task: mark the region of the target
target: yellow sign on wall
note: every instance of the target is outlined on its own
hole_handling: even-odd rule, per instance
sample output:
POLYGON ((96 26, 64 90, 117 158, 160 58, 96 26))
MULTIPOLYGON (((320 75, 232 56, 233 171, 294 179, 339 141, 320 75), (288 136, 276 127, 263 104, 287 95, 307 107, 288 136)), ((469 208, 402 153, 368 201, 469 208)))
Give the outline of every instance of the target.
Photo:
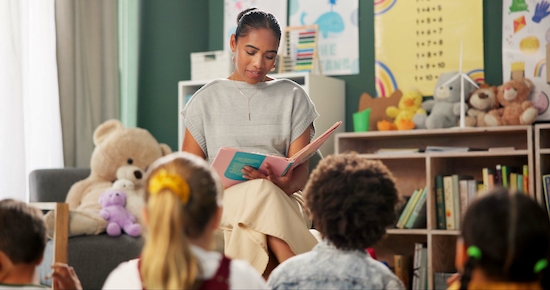
POLYGON ((478 0, 410 0, 406 1, 388 0, 374 0, 375 26, 375 68, 377 96, 389 97, 397 89, 404 91, 417 89, 425 96, 432 96, 438 78, 441 73, 459 70, 461 57, 460 49, 462 41, 462 71, 479 84, 484 82, 483 58, 483 34, 482 1, 478 0))

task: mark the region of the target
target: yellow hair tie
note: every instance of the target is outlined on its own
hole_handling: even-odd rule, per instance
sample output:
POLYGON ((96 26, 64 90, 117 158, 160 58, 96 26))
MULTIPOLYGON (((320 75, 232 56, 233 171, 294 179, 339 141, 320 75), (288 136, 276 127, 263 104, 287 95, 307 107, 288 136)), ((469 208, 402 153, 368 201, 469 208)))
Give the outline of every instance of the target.
POLYGON ((159 193, 163 189, 169 189, 178 196, 183 204, 187 204, 190 195, 190 191, 188 183, 178 175, 169 173, 165 169, 161 169, 158 173, 153 176, 149 181, 148 189, 151 195, 155 195, 159 193))

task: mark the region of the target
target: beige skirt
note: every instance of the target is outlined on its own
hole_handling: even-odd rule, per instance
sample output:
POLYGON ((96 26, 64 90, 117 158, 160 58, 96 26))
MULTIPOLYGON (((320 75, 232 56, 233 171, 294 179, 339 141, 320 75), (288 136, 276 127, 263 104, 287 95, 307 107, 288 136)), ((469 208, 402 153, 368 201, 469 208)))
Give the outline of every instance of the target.
POLYGON ((305 211, 305 204, 301 195, 297 193, 288 196, 278 187, 270 181, 263 179, 256 179, 235 185, 225 190, 223 196, 223 211, 220 228, 224 233, 224 254, 231 258, 246 260, 262 274, 266 268, 269 258, 266 236, 273 236, 284 240, 295 254, 299 254, 309 251, 317 244, 317 240, 309 231, 311 224, 305 211))

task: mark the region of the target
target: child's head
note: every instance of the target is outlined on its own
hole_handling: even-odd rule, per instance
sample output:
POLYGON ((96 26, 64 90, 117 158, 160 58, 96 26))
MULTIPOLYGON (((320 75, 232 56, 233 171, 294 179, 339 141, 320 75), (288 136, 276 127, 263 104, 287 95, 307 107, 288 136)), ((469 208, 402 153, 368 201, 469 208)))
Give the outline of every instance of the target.
POLYGON ((487 278, 495 281, 514 282, 527 282, 539 280, 548 262, 550 243, 550 222, 546 213, 536 201, 523 194, 503 188, 497 188, 474 201, 468 208, 463 221, 462 238, 457 245, 457 268, 464 268, 461 283, 462 288, 466 289, 471 277, 473 268, 481 270, 487 278))
POLYGON ((152 164, 148 170, 146 180, 146 218, 149 232, 142 255, 142 275, 146 288, 172 288, 176 289, 191 288, 196 281, 199 267, 193 256, 190 252, 189 241, 193 241, 213 233, 217 226, 220 216, 222 187, 217 176, 211 170, 206 161, 192 154, 184 152, 176 152, 159 159, 152 164))
POLYGON ((0 255, 2 254, 10 260, 13 265, 17 265, 24 264, 32 266, 38 265, 42 259, 45 247, 47 241, 45 224, 42 218, 42 213, 39 209, 29 206, 23 202, 11 199, 5 199, 0 201, 0 255))
POLYGON ((267 74, 274 69, 281 36, 281 30, 278 22, 274 15, 256 8, 250 8, 243 11, 238 15, 236 32, 231 36, 230 45, 231 49, 234 53, 233 58, 235 65, 235 70, 231 77, 232 80, 244 81, 250 84, 255 84, 259 82, 265 81, 267 74))
POLYGON ((346 154, 330 155, 320 161, 316 168, 312 171, 305 189, 306 202, 310 210, 316 229, 320 231, 323 237, 333 243, 337 248, 351 250, 362 250, 373 245, 382 238, 386 231, 386 227, 393 224, 396 220, 395 207, 398 200, 398 194, 393 176, 383 163, 359 157, 355 152, 346 154))

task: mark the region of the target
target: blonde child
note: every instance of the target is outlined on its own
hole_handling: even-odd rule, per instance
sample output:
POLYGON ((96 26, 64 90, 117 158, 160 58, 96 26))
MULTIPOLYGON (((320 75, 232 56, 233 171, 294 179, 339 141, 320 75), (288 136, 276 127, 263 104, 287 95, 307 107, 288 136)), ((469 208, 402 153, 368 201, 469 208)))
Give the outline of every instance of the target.
POLYGON ((266 285, 262 277, 246 261, 230 260, 219 253, 210 250, 214 242, 214 232, 218 227, 222 213, 221 200, 222 189, 218 178, 210 169, 206 161, 190 153, 177 152, 161 158, 152 164, 147 171, 146 184, 146 207, 143 214, 148 227, 145 245, 140 258, 123 263, 111 272, 104 285, 104 289, 246 289, 264 289, 266 285))
MULTIPOLYGON (((47 287, 36 283, 35 279, 36 275, 36 268, 42 261, 45 247, 47 242, 45 225, 42 216, 42 212, 38 209, 28 205, 23 202, 11 199, 5 199, 0 201, 0 290, 13 289, 46 289, 47 287)), ((53 271, 52 276, 55 289, 82 289, 80 282, 73 268, 63 263, 55 263, 52 267, 53 271)))
POLYGON ((461 274, 460 279, 452 284, 449 289, 550 289, 548 282, 548 265, 550 250, 550 222, 546 213, 538 203, 524 194, 509 190, 505 188, 497 188, 476 200, 469 206, 465 215, 461 235, 457 243, 455 264, 461 274))

